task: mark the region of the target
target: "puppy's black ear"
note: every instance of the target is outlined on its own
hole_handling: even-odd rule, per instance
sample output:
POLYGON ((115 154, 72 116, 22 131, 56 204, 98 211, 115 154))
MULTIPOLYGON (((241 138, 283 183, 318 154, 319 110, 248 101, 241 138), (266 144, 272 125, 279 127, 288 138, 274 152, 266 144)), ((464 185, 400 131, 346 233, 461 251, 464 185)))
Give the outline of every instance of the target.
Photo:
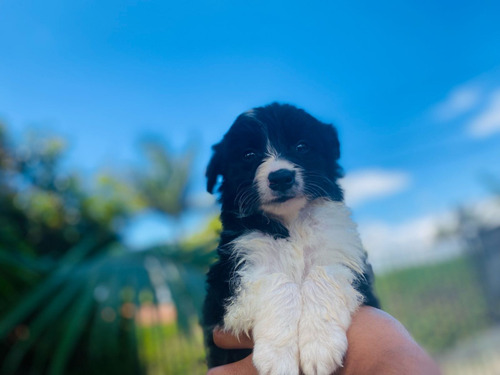
POLYGON ((328 143, 328 147, 331 151, 333 154, 334 159, 337 160, 340 158, 340 144, 337 130, 336 129, 333 125, 328 125, 327 128, 327 135, 326 139, 328 143))
POLYGON ((224 170, 224 166, 223 147, 222 142, 215 145, 212 148, 214 152, 208 166, 206 171, 207 183, 207 191, 212 194, 214 187, 217 181, 217 177, 223 174, 224 170))
MULTIPOLYGON (((327 148, 331 163, 331 173, 332 173, 331 177, 335 180, 344 176, 343 168, 339 165, 338 161, 340 157, 340 144, 337 129, 332 125, 326 125, 326 131, 324 137, 327 144, 327 148)), ((339 195, 334 199, 342 201, 342 193, 339 188, 339 195)))

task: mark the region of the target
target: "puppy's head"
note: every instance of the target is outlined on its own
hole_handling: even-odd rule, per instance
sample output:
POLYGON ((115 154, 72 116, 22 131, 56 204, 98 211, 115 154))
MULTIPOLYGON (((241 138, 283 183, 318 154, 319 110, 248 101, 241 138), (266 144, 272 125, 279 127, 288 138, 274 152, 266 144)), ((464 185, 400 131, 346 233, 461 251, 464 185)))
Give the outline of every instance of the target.
POLYGON ((295 216, 307 203, 321 197, 339 201, 343 199, 342 191, 336 181, 341 175, 341 169, 337 162, 340 156, 338 136, 334 127, 319 121, 304 111, 293 106, 274 103, 267 106, 256 108, 242 114, 237 118, 221 142, 213 146, 214 153, 207 169, 207 190, 212 193, 218 177, 222 175, 222 183, 219 188, 223 210, 232 210, 240 217, 261 213, 284 219, 295 216))

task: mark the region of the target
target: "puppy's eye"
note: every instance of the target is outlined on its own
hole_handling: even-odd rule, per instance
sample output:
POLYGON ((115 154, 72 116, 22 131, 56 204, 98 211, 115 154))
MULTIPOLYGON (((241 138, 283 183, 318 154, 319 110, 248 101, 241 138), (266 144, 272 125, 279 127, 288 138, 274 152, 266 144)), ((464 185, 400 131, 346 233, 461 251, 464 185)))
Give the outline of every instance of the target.
POLYGON ((246 161, 250 161, 256 158, 256 154, 255 152, 251 150, 247 150, 247 152, 246 150, 243 156, 243 159, 246 161))
POLYGON ((308 144, 302 141, 298 143, 296 147, 296 151, 299 153, 307 153, 309 150, 310 149, 308 144))

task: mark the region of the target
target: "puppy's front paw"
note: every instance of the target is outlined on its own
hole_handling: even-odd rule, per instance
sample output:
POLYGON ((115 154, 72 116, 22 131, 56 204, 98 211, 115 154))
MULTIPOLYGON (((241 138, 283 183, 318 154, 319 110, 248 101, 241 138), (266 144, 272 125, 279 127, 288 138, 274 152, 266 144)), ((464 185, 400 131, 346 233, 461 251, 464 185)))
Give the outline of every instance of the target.
POLYGON ((288 343, 283 346, 270 345, 269 343, 261 342, 256 342, 253 353, 253 362, 260 375, 299 375, 298 345, 288 343))
POLYGON ((331 375, 337 369, 342 366, 343 357, 347 349, 347 339, 345 331, 339 326, 332 321, 317 325, 309 325, 301 324, 299 339, 301 369, 305 375, 331 375))

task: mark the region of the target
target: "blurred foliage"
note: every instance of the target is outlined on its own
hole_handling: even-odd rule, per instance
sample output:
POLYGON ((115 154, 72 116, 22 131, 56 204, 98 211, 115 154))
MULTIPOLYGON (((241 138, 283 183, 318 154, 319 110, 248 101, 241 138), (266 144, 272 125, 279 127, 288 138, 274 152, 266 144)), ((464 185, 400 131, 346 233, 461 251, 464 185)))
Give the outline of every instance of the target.
POLYGON ((147 369, 147 374, 152 375, 178 374, 201 375, 207 372, 204 349, 202 343, 202 334, 201 329, 197 329, 194 335, 188 337, 184 335, 180 335, 177 325, 172 324, 158 325, 141 327, 138 332, 141 358, 147 369))
POLYGON ((375 287, 381 301, 383 309, 390 313, 403 323, 417 341, 433 354, 440 353, 456 344, 461 340, 479 332, 490 325, 485 297, 482 291, 476 271, 469 257, 465 256, 435 264, 416 266, 383 274, 376 277, 375 287))
POLYGON ((194 157, 194 151, 190 150, 178 157, 168 153, 161 145, 155 142, 149 141, 142 144, 143 152, 149 162, 147 168, 134 171, 135 179, 135 184, 140 192, 142 197, 146 202, 148 206, 164 214, 177 217, 184 213, 187 208, 187 187, 189 179, 189 173, 194 157))
MULTIPOLYGON (((199 313, 204 292, 204 274, 213 257, 214 235, 204 241, 202 236, 191 241, 189 246, 173 243, 160 245, 132 252, 121 242, 120 229, 141 210, 154 210, 176 218, 188 209, 186 197, 189 181, 189 172, 193 157, 192 150, 175 157, 159 144, 150 142, 142 146, 147 160, 126 177, 102 172, 90 183, 74 172, 68 172, 62 167, 66 146, 62 139, 30 133, 19 146, 8 137, 6 126, 0 126, 0 374, 102 374, 147 373, 150 366, 142 360, 149 358, 148 344, 143 341, 148 329, 143 327, 143 310, 152 306, 154 312, 164 305, 174 305, 177 312, 170 324, 185 335, 187 343, 199 313)), ((167 339, 173 341, 169 333, 167 339)))
POLYGON ((488 278, 488 269, 490 275, 499 273, 499 237, 488 245, 482 239, 486 232, 498 231, 498 222, 485 219, 492 211, 499 211, 500 181, 492 175, 488 175, 483 178, 486 187, 492 194, 490 213, 486 214, 476 207, 461 205, 454 211, 454 220, 447 220, 445 225, 437 228, 436 241, 455 240, 457 245, 461 247, 462 252, 460 256, 433 264, 416 266, 390 272, 376 277, 376 290, 380 297, 383 308, 401 321, 409 330, 417 341, 433 354, 440 354, 456 346, 460 341, 480 333, 497 324, 498 312, 492 314, 492 309, 497 309, 498 301, 491 297, 491 285, 496 279, 488 278))
POLYGON ((222 230, 222 225, 218 216, 214 216, 208 223, 205 228, 201 231, 183 240, 182 239, 182 244, 185 248, 190 249, 206 246, 207 244, 212 245, 218 243, 220 233, 222 230))

